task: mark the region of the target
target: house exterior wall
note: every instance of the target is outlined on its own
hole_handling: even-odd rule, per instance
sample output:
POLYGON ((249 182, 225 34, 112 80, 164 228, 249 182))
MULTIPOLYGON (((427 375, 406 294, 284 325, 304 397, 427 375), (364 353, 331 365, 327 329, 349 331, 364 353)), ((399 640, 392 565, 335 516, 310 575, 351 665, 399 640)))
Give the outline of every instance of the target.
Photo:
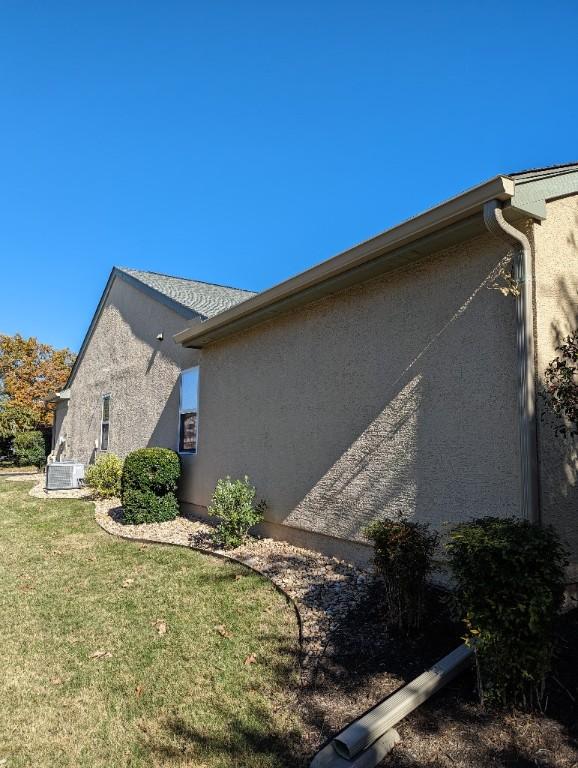
MULTIPOLYGON (((535 330, 538 389, 544 390, 544 372, 549 362, 557 356, 556 347, 563 338, 578 327, 578 195, 547 202, 547 219, 534 226, 536 326, 535 330)), ((543 398, 538 397, 538 445, 540 465, 540 502, 542 518, 544 522, 555 526, 568 546, 573 564, 574 580, 578 581, 578 456, 576 443, 565 441, 554 434, 555 421, 543 398)))
POLYGON ((57 454, 60 459, 75 459, 87 464, 99 456, 102 395, 111 394, 109 451, 123 457, 134 449, 149 446, 177 447, 179 396, 179 376, 181 371, 197 363, 198 353, 176 344, 172 337, 188 322, 185 318, 131 285, 117 277, 112 284, 105 304, 71 385, 68 404, 60 404, 55 417, 55 448, 59 448, 60 437, 65 439, 57 454), (159 332, 164 334, 163 342, 155 339, 159 332))
POLYGON ((268 504, 266 530, 280 537, 343 554, 346 542, 359 543, 358 554, 364 546, 363 529, 373 519, 402 512, 443 529, 444 524, 484 514, 517 515, 520 507, 519 446, 514 300, 490 289, 492 271, 507 252, 504 243, 488 234, 438 253, 412 266, 351 288, 204 348, 201 360, 198 455, 186 458, 182 499, 198 508, 206 507, 218 477, 248 475, 268 504))

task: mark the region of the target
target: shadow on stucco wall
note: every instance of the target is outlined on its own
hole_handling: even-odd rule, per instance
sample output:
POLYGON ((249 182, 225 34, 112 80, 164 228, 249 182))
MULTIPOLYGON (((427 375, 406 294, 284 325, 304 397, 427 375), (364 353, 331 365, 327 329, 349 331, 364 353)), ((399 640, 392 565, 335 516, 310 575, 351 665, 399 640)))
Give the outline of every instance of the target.
POLYGON ((409 353, 419 333, 424 342, 390 385, 382 409, 287 516, 284 523, 343 538, 361 540, 364 527, 374 519, 402 512, 440 527, 446 521, 490 512, 504 516, 515 513, 518 505, 519 471, 516 451, 507 446, 496 447, 495 425, 498 421, 517 447, 515 337, 513 333, 514 301, 489 291, 497 274, 494 267, 454 309, 446 313, 446 320, 437 328, 431 328, 431 318, 426 318, 427 333, 415 320, 413 337, 400 338, 401 358, 409 353), (488 332, 488 312, 497 326, 502 320, 507 330, 479 344, 477 328, 488 332), (490 386, 483 370, 487 365, 491 368, 490 386), (493 355, 498 355, 499 367, 492 361, 493 355), (478 372, 483 381, 476 387, 478 372))

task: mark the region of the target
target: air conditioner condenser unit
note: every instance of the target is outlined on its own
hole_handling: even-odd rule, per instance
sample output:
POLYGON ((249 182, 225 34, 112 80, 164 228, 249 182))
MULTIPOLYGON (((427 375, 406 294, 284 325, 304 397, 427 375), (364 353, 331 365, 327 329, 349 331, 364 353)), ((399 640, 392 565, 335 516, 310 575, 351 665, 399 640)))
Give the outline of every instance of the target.
POLYGON ((65 490, 76 489, 82 487, 84 476, 84 465, 76 462, 54 462, 46 465, 46 490, 65 490))

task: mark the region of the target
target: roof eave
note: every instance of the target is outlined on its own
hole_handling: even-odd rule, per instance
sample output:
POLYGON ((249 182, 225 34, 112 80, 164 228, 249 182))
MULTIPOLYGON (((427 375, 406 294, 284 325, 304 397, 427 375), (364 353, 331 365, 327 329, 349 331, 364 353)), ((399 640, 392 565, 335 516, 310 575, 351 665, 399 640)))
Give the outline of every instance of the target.
POLYGON ((201 348, 228 335, 267 319, 273 315, 337 290, 347 282, 341 277, 348 273, 357 272, 356 281, 372 277, 371 263, 393 251, 399 252, 405 263, 424 254, 408 246, 419 240, 433 236, 441 230, 467 222, 480 212, 485 202, 494 199, 509 201, 514 195, 515 183, 512 179, 500 175, 410 219, 241 303, 224 312, 193 327, 188 328, 174 336, 175 341, 187 347, 201 348))

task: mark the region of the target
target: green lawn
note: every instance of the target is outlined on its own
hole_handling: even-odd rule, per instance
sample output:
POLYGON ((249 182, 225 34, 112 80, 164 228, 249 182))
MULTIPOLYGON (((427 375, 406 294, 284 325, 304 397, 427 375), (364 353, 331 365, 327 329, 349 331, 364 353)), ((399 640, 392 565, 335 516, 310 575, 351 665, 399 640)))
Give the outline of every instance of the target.
POLYGON ((181 548, 142 545, 113 538, 96 527, 91 503, 74 500, 39 501, 26 495, 32 484, 0 481, 0 599, 2 623, 0 631, 0 760, 1 768, 66 766, 98 768, 178 766, 243 768, 293 766, 291 744, 299 740, 295 701, 297 626, 292 610, 268 582, 236 566, 181 548))

